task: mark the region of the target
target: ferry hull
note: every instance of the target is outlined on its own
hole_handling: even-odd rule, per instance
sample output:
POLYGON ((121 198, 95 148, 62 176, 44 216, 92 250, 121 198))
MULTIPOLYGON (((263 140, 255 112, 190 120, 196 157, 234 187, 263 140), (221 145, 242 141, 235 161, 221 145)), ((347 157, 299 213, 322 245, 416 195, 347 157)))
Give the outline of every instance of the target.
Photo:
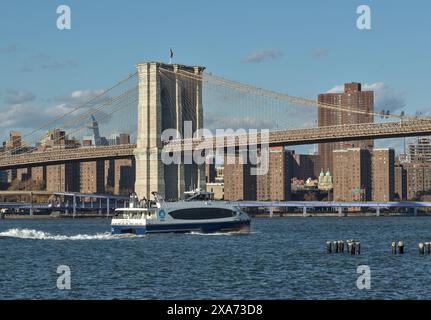
POLYGON ((227 232, 233 232, 248 233, 250 230, 250 220, 245 221, 216 222, 194 223, 179 223, 171 224, 167 223, 159 224, 150 224, 139 226, 135 225, 131 226, 119 225, 112 225, 111 230, 112 234, 132 234, 141 235, 149 233, 182 233, 195 232, 204 233, 227 232))

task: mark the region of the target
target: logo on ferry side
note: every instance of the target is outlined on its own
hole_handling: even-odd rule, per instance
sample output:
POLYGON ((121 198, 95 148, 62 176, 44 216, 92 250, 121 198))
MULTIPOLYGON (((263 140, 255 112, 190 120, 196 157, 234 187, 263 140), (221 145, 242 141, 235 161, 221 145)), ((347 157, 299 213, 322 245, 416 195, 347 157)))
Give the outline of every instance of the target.
POLYGON ((164 221, 166 215, 164 210, 162 209, 161 209, 158 214, 159 220, 164 221))

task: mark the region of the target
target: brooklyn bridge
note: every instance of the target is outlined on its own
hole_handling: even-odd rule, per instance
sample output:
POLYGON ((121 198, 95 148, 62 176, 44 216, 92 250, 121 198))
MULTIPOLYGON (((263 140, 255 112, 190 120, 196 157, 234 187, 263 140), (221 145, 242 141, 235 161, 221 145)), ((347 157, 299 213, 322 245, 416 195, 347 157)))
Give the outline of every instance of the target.
MULTIPOLYGON (((135 190, 139 196, 149 197, 152 191, 179 196, 191 186, 204 187, 205 177, 202 165, 166 165, 161 160, 163 152, 184 152, 205 149, 235 148, 266 144, 270 146, 293 146, 329 142, 431 135, 431 119, 424 117, 412 117, 385 113, 383 118, 372 110, 366 111, 322 103, 315 100, 293 96, 268 90, 220 77, 204 71, 205 67, 149 62, 137 65, 137 71, 84 103, 68 110, 23 136, 20 144, 4 150, 0 155, 0 170, 23 168, 86 161, 118 159, 134 159, 136 166, 135 190), (53 128, 62 129, 69 136, 78 136, 91 125, 91 117, 96 115, 101 120, 120 126, 135 138, 130 143, 111 145, 75 146, 65 144, 60 147, 41 150, 37 145, 47 131, 53 128), (335 113, 363 113, 378 121, 367 123, 318 127, 314 121, 318 108, 328 109, 335 113), (218 136, 205 134, 203 129, 225 129, 232 128, 270 129, 264 140, 260 130, 252 139, 244 133, 218 136), (183 136, 185 122, 190 122, 194 137, 183 136), (162 139, 162 133, 168 129, 174 129, 176 133, 168 139, 162 139)), ((55 139, 65 139, 60 136, 55 139)))

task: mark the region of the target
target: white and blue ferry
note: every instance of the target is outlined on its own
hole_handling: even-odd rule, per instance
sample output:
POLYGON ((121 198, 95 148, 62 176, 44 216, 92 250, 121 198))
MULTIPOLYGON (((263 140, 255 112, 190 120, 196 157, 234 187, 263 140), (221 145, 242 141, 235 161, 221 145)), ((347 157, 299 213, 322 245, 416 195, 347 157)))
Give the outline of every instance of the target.
POLYGON ((225 201, 212 201, 212 193, 197 190, 191 193, 186 193, 189 197, 182 201, 172 202, 166 202, 158 193, 153 193, 154 201, 149 201, 145 199, 140 201, 135 193, 132 193, 128 207, 116 209, 116 213, 111 222, 111 230, 112 234, 132 234, 141 235, 149 233, 170 233, 174 232, 179 233, 195 232, 202 233, 225 232, 234 232, 247 233, 250 229, 250 217, 238 208, 225 201))

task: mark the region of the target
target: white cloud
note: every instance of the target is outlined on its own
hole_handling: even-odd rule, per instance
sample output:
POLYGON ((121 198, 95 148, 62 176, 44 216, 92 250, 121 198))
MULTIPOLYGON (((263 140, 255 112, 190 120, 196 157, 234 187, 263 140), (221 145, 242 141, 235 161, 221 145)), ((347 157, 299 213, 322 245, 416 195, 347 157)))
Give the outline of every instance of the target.
MULTIPOLYGON (((99 123, 109 122, 110 118, 105 111, 91 111, 92 108, 99 105, 109 98, 104 96, 99 97, 103 90, 80 90, 72 92, 69 96, 57 98, 48 105, 43 106, 32 102, 31 95, 27 94, 15 94, 13 102, 22 102, 9 105, 0 109, 0 135, 4 140, 9 131, 14 130, 22 131, 23 133, 28 132, 62 115, 70 113, 68 116, 52 124, 53 127, 61 127, 65 126, 67 121, 70 128, 79 127, 90 121, 90 116, 82 117, 83 114, 95 113, 96 119, 100 119, 99 123), (88 105, 84 103, 94 97, 98 97, 88 105), (71 112, 79 106, 81 106, 77 111, 71 112)), ((38 137, 51 128, 49 127, 38 133, 38 137)))
POLYGON ((340 93, 344 92, 344 85, 337 85, 327 91, 325 92, 328 93, 340 93))
POLYGON ((251 53, 245 60, 245 62, 250 63, 260 63, 269 60, 277 59, 282 57, 282 52, 276 49, 272 48, 268 49, 264 49, 256 52, 251 53))
POLYGON ((9 90, 8 90, 3 100, 7 104, 11 105, 20 104, 35 100, 36 96, 31 92, 27 91, 9 90))
POLYGON ((74 91, 70 94, 70 98, 81 101, 86 101, 90 99, 92 99, 101 95, 104 91, 104 90, 99 89, 101 90, 80 90, 74 91))

